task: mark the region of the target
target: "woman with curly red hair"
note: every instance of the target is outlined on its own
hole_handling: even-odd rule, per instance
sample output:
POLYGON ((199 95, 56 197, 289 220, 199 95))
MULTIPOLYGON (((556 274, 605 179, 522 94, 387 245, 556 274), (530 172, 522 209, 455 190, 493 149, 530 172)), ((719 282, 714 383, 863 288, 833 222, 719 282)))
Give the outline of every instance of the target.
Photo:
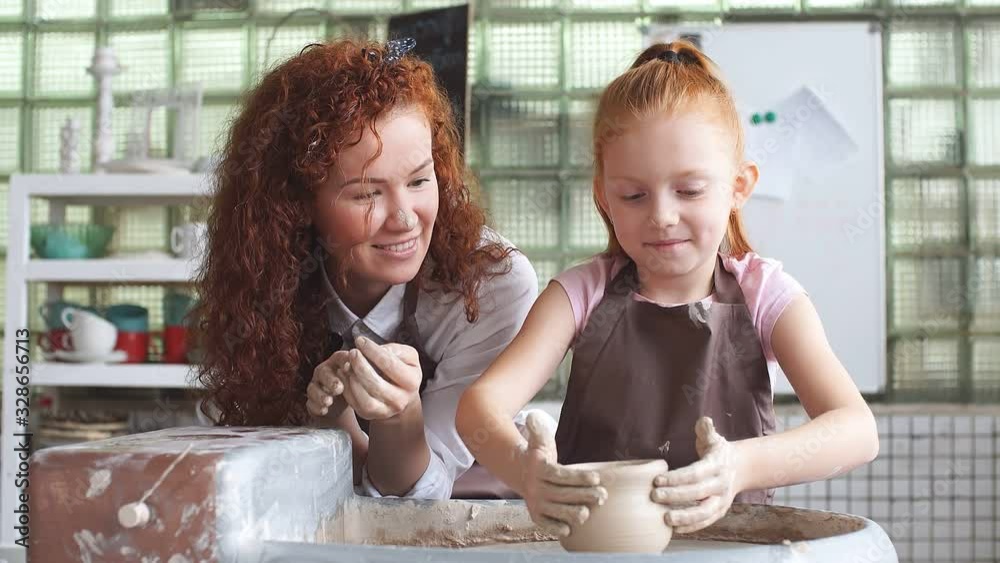
POLYGON ((249 95, 235 120, 219 167, 209 221, 208 248, 200 277, 199 338, 204 355, 197 372, 218 422, 227 425, 312 425, 342 428, 352 436, 356 482, 370 495, 448 499, 454 482, 474 461, 453 426, 458 398, 515 336, 537 293, 536 275, 525 257, 485 225, 486 215, 471 196, 451 107, 428 64, 406 54, 407 45, 397 42, 384 45, 345 40, 309 47, 268 73, 249 95))

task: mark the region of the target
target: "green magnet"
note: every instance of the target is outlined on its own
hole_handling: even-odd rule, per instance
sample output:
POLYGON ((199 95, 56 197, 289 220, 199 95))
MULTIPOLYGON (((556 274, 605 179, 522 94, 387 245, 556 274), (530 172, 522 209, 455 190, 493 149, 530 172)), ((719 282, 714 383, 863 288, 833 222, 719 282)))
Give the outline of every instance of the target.
POLYGON ((754 113, 751 118, 751 123, 754 125, 758 125, 762 122, 762 118, 760 114, 758 113, 754 113))
POLYGON ((776 114, 772 111, 770 111, 765 114, 765 121, 769 123, 773 123, 776 119, 776 114))

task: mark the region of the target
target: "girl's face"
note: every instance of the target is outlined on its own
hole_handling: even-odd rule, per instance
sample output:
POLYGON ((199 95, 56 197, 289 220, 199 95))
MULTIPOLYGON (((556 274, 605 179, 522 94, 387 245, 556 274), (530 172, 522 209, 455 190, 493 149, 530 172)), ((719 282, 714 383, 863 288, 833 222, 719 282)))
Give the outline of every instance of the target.
POLYGON ((367 127, 359 143, 341 152, 324 185, 317 191, 314 220, 338 264, 349 263, 348 279, 356 283, 395 285, 408 282, 416 276, 427 253, 438 209, 438 187, 432 155, 432 135, 424 114, 415 107, 399 108, 374 124, 382 143, 382 152, 368 167, 364 177, 362 172, 367 162, 377 153, 378 141, 367 127))
POLYGON ((642 270, 666 277, 679 277, 708 268, 707 262, 711 261, 712 267, 726 231, 731 211, 742 206, 756 182, 757 169, 755 164, 735 162, 733 135, 707 117, 690 113, 678 117, 658 116, 639 120, 604 146, 601 204, 611 219, 620 245, 642 270))

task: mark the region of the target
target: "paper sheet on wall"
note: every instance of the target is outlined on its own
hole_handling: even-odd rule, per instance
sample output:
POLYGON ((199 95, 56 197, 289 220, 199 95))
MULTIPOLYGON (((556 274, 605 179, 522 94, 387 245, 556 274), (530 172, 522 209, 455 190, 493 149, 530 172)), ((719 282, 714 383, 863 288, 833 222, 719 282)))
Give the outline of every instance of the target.
POLYGON ((857 152, 858 146, 841 123, 817 94, 809 86, 804 86, 778 104, 776 112, 798 128, 800 139, 797 158, 799 171, 804 176, 808 177, 826 174, 849 159, 857 152))
POLYGON ((815 92, 807 86, 803 86, 770 108, 776 115, 775 122, 752 124, 751 119, 754 113, 763 113, 746 107, 740 107, 746 135, 745 144, 745 155, 759 164, 761 175, 753 196, 782 200, 789 199, 797 185, 804 179, 827 173, 833 168, 847 161, 857 150, 857 146, 845 129, 815 92))
POLYGON ((753 194, 754 198, 768 198, 780 200, 790 199, 797 177, 797 165, 796 161, 801 136, 778 126, 780 121, 755 125, 751 124, 752 111, 742 111, 745 134, 745 156, 758 164, 760 171, 760 177, 753 194))

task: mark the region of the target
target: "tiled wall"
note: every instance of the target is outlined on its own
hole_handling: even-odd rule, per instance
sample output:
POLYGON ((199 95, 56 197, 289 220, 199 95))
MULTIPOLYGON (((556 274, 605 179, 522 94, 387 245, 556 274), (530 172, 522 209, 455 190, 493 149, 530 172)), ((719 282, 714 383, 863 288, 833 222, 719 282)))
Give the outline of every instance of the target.
MULTIPOLYGON (((1000 562, 1000 408, 967 408, 951 406, 924 406, 888 407, 875 405, 880 439, 880 454, 873 463, 833 480, 785 488, 776 494, 775 503, 851 513, 871 518, 880 524, 892 538, 901 562, 982 563, 1000 562)), ((800 426, 806 419, 799 408, 782 408, 779 419, 785 428, 800 426)))

